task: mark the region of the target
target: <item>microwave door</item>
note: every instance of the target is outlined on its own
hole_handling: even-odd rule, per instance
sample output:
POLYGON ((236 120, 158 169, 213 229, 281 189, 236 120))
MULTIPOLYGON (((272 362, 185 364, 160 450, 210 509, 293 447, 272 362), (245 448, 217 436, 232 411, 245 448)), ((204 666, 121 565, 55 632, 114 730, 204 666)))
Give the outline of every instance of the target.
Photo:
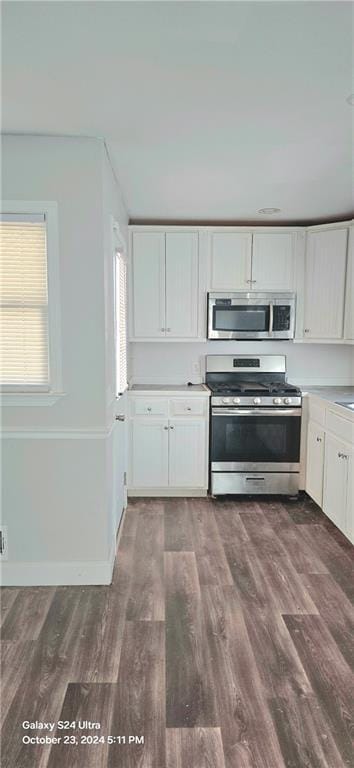
POLYGON ((239 303, 237 305, 233 303, 227 306, 215 303, 212 308, 212 338, 265 338, 269 335, 269 331, 271 319, 269 304, 260 304, 252 305, 239 303))

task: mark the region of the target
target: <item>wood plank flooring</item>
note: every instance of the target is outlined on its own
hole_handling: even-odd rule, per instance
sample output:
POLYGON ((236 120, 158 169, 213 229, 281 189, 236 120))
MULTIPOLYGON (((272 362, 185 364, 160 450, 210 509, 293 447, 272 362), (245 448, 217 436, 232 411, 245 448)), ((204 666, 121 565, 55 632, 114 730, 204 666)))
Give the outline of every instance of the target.
POLYGON ((354 549, 306 495, 298 501, 271 499, 138 499, 131 501, 124 519, 112 585, 100 587, 3 588, 2 592, 2 741, 1 768, 273 768, 354 768, 354 549), (24 720, 53 722, 58 744, 23 744, 22 736, 47 736, 49 731, 22 730, 24 720), (57 730, 57 720, 81 721, 81 729, 57 730), (85 721, 101 722, 101 728, 95 731, 85 721), (117 737, 115 743, 108 743, 107 736, 117 737))

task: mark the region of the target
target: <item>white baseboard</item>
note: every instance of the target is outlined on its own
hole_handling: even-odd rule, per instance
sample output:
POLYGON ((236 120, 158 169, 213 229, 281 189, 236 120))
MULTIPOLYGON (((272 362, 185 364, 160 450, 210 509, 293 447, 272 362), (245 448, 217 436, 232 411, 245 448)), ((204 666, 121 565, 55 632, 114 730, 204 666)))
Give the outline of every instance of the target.
POLYGON ((177 488, 170 487, 166 488, 150 488, 128 489, 128 497, 203 497, 207 496, 208 490, 198 488, 197 489, 177 488))
POLYGON ((55 586, 88 585, 107 585, 111 583, 115 556, 115 541, 108 561, 40 562, 8 562, 1 564, 1 586, 55 586))

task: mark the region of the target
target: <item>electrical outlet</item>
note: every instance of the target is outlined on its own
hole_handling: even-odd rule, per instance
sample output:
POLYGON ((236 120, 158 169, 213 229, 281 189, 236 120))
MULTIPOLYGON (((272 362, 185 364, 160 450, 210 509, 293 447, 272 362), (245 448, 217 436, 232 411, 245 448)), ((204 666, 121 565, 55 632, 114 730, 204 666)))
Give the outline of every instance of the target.
POLYGON ((199 360, 192 362, 192 369, 193 375, 200 377, 201 373, 200 362, 199 360))
POLYGON ((3 560, 7 560, 8 558, 8 545, 7 526, 1 526, 0 529, 0 559, 3 560))

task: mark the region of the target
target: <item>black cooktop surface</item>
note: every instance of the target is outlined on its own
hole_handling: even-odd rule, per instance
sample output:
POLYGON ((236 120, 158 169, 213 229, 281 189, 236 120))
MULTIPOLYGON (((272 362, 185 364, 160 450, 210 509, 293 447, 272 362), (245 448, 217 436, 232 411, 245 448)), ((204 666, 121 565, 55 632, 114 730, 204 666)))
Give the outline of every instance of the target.
POLYGON ((248 395, 261 392, 265 393, 288 394, 300 395, 301 391, 297 387, 286 382, 254 382, 242 381, 238 383, 214 383, 208 382, 209 387, 213 393, 227 394, 234 393, 248 395))

